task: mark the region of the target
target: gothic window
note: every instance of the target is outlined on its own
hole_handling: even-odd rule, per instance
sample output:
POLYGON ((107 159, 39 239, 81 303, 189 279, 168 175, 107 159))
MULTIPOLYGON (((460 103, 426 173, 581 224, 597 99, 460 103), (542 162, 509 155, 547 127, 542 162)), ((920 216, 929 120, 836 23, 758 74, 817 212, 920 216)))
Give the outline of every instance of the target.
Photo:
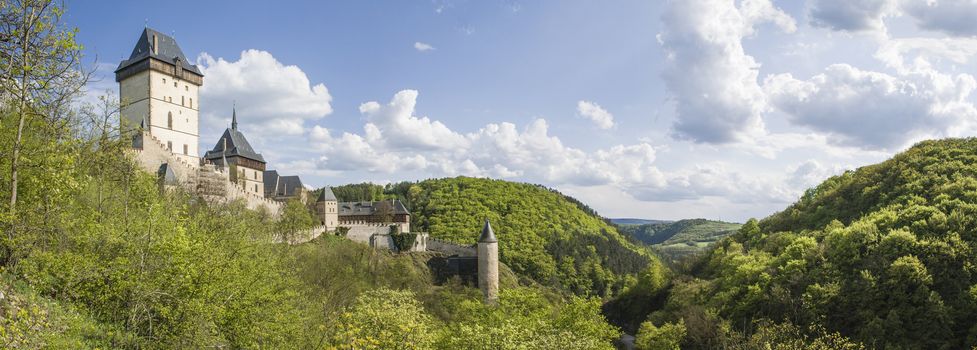
POLYGON ((173 119, 172 112, 168 112, 168 115, 167 126, 169 129, 173 129, 173 119))

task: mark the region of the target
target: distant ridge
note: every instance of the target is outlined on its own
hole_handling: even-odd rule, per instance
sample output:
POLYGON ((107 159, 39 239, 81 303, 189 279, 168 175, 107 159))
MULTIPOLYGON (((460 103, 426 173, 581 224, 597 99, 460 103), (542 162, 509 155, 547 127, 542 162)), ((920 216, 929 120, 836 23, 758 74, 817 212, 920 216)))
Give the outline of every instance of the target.
POLYGON ((632 218, 608 218, 612 223, 618 225, 634 225, 657 224, 665 224, 675 222, 671 220, 646 219, 632 218))

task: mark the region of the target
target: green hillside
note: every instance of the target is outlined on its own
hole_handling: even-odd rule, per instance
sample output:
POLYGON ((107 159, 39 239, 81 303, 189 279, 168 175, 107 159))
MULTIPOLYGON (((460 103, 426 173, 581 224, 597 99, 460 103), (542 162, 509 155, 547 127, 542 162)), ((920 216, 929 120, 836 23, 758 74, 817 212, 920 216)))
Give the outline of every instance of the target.
POLYGON ((690 348, 716 348, 734 339, 766 339, 785 329, 797 331, 799 339, 839 342, 827 348, 851 347, 846 337, 872 348, 929 349, 969 348, 977 343, 977 217, 977 138, 924 141, 884 162, 836 176, 806 192, 796 204, 761 221, 749 220, 737 233, 721 242, 689 270, 690 274, 674 279, 667 301, 647 319, 657 325, 683 321, 689 332, 683 343, 690 348))
POLYGON ((730 234, 741 226, 740 224, 704 219, 687 219, 673 222, 636 225, 621 225, 620 229, 622 233, 632 236, 637 240, 650 245, 660 245, 681 244, 703 242, 713 242, 730 234))
POLYGON ((652 246, 662 257, 673 260, 692 255, 704 251, 714 243, 738 230, 741 224, 703 219, 687 219, 673 222, 665 222, 636 225, 618 225, 621 232, 639 241, 652 246))
POLYGON ((536 185, 478 178, 458 177, 395 184, 384 187, 368 184, 360 184, 334 187, 334 192, 340 200, 401 198, 412 212, 412 229, 428 232, 434 237, 465 244, 475 244, 483 221, 489 218, 500 241, 501 259, 515 272, 546 285, 554 286, 581 295, 608 295, 621 290, 633 281, 633 276, 646 267, 653 256, 645 250, 631 243, 612 226, 585 205, 548 188, 536 185))

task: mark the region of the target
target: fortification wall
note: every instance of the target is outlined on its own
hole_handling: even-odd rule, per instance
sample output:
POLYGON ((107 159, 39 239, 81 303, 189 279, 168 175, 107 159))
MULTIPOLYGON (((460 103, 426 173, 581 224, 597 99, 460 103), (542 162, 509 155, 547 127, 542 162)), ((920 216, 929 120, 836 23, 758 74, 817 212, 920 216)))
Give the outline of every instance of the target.
POLYGON ((426 244, 426 250, 440 252, 449 255, 456 255, 460 257, 472 257, 477 256, 475 245, 469 246, 463 245, 434 238, 428 238, 426 244))
POLYGON ((179 157, 173 154, 164 146, 160 140, 151 134, 143 131, 142 136, 141 149, 131 149, 130 151, 139 166, 152 174, 156 174, 162 164, 168 164, 183 186, 188 192, 199 195, 205 200, 212 203, 223 203, 239 199, 243 201, 248 209, 257 210, 263 207, 274 218, 279 218, 283 203, 246 191, 235 184, 229 181, 229 175, 211 165, 206 165, 202 167, 198 164, 188 163, 183 157, 179 157))

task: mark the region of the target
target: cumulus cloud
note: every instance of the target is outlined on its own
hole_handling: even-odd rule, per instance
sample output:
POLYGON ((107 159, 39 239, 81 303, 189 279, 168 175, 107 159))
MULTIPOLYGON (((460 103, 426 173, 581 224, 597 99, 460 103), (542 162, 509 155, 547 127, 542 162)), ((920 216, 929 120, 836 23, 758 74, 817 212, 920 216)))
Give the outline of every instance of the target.
POLYGON ((885 17, 907 16, 913 19, 919 29, 942 32, 953 36, 968 37, 977 36, 977 23, 972 19, 977 18, 977 1, 967 0, 813 0, 810 5, 808 14, 812 25, 840 31, 857 32, 867 31, 884 32, 886 28, 884 21, 885 17))
POLYGON ((673 201, 699 198, 703 196, 723 196, 740 193, 745 200, 745 192, 753 188, 776 197, 779 191, 771 191, 755 177, 741 176, 717 167, 704 167, 670 174, 660 171, 655 165, 657 150, 647 142, 616 145, 590 152, 566 145, 561 139, 549 133, 549 123, 543 119, 536 119, 522 127, 506 122, 487 124, 474 132, 462 133, 454 131, 438 121, 414 116, 418 93, 412 90, 399 91, 385 106, 375 102, 364 103, 359 110, 368 119, 361 133, 336 133, 320 126, 313 127, 308 134, 308 140, 319 156, 315 165, 320 172, 362 171, 386 174, 419 170, 427 175, 453 176, 460 175, 504 178, 571 186, 612 186, 643 200, 654 201, 673 201))
POLYGON ((897 76, 877 72, 861 70, 846 64, 836 64, 828 67, 821 73, 808 80, 799 80, 788 74, 781 74, 769 77, 765 80, 764 87, 774 105, 790 115, 791 121, 834 136, 831 140, 837 143, 867 148, 894 149, 919 138, 956 136, 972 129, 977 113, 969 98, 977 84, 972 76, 964 74, 953 76, 930 70, 920 70, 897 76))
POLYGON ((429 44, 421 42, 415 42, 413 46, 417 51, 423 52, 427 51, 436 50, 434 49, 436 48, 429 44))
POLYGON ((324 84, 312 84, 306 74, 298 66, 282 64, 268 52, 254 49, 243 51, 237 61, 230 61, 220 58, 216 59, 204 52, 197 58, 197 63, 205 76, 205 84, 200 88, 201 107, 201 120, 213 127, 219 127, 230 123, 232 102, 237 101, 237 113, 240 123, 247 126, 250 132, 260 135, 303 135, 305 121, 319 119, 332 113, 331 101, 332 97, 324 84))
POLYGON ((785 31, 792 32, 797 29, 794 20, 767 0, 743 0, 738 5, 732 0, 675 0, 668 2, 662 16, 663 30, 657 37, 667 56, 662 74, 668 89, 674 100, 678 119, 673 126, 675 137, 706 143, 726 143, 744 139, 746 135, 764 132, 764 125, 760 115, 768 109, 763 91, 758 84, 758 64, 753 57, 745 53, 742 44, 743 39, 754 34, 756 24, 772 22, 785 31))
POLYGON ((809 13, 810 21, 813 26, 829 28, 829 29, 854 32, 882 30, 884 28, 883 17, 891 12, 894 8, 893 0, 815 0, 810 3, 809 13))
POLYGON ((801 191, 815 186, 821 183, 830 177, 841 174, 850 168, 836 164, 829 165, 825 165, 815 160, 809 160, 792 166, 788 170, 789 174, 786 180, 787 184, 796 190, 801 191))
POLYGON ((872 148, 896 148, 916 138, 940 136, 955 136, 957 128, 970 122, 975 116, 974 107, 967 101, 975 86, 974 78, 967 75, 951 76, 930 72, 897 77, 882 73, 862 70, 845 64, 838 64, 827 67, 824 72, 805 81, 794 79, 789 73, 769 77, 764 85, 776 106, 791 115, 791 121, 837 136, 834 140, 843 144, 872 148))
POLYGON ((914 19, 918 27, 928 30, 938 31, 957 36, 977 36, 977 1, 971 0, 902 0, 902 10, 914 19))
POLYGON ((577 105, 577 113, 582 116, 592 121, 599 129, 611 129, 615 124, 613 115, 599 105, 593 102, 580 100, 577 105))

